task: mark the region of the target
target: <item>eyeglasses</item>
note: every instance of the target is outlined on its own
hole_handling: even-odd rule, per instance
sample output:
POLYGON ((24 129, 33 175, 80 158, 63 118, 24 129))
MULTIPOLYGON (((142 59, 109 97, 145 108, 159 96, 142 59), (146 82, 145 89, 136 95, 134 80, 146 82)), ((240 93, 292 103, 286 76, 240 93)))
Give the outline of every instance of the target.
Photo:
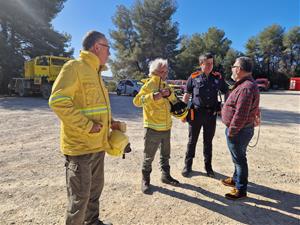
POLYGON ((233 65, 235 66, 231 66, 232 69, 237 67, 241 67, 239 66, 233 65))
POLYGON ((102 46, 107 47, 109 50, 110 46, 105 44, 100 43, 96 43, 102 46))

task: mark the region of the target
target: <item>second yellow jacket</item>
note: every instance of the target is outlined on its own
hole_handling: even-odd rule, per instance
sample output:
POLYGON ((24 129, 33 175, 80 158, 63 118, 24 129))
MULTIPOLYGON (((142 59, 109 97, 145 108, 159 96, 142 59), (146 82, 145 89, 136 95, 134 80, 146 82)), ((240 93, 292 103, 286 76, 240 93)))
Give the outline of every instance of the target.
POLYGON ((147 80, 133 100, 134 105, 138 107, 143 107, 143 111, 144 125, 145 128, 150 128, 159 131, 163 131, 170 130, 172 125, 172 120, 170 111, 171 105, 170 107, 170 102, 175 103, 177 99, 173 91, 164 80, 163 82, 160 77, 154 74, 151 74, 149 79, 147 80), (169 88, 171 91, 171 95, 167 98, 162 98, 155 101, 153 98, 153 93, 157 92, 164 88, 169 88))

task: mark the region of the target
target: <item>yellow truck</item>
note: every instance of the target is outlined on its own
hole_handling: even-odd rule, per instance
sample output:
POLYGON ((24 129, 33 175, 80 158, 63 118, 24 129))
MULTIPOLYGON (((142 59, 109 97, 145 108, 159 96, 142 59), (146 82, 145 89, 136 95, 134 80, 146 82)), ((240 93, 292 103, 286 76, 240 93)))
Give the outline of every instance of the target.
POLYGON ((22 97, 38 93, 42 94, 43 98, 48 99, 51 93, 52 85, 59 73, 61 69, 65 62, 71 59, 66 57, 53 56, 49 56, 43 55, 45 56, 39 56, 32 59, 24 63, 24 77, 18 78, 13 78, 8 85, 8 89, 11 94, 15 93, 22 97))

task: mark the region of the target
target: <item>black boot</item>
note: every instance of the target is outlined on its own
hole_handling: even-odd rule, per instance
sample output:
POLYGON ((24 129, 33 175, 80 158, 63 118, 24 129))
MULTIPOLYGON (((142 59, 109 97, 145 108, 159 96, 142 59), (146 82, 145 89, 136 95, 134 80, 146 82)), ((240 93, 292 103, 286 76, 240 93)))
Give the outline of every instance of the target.
POLYGON ((161 180, 163 183, 172 185, 177 186, 180 184, 178 180, 174 179, 170 174, 170 166, 163 166, 162 169, 162 175, 161 180))
POLYGON ((150 186, 150 173, 148 172, 142 171, 142 180, 141 189, 144 194, 151 194, 152 192, 150 186))
POLYGON ((187 177, 189 177, 192 171, 192 166, 193 160, 192 158, 190 159, 185 159, 185 165, 182 171, 182 176, 187 177))
POLYGON ((180 184, 178 180, 174 179, 170 174, 164 174, 163 172, 161 179, 161 180, 163 183, 172 185, 177 186, 180 184))
POLYGON ((206 163, 205 166, 206 173, 208 177, 214 178, 215 176, 214 172, 212 168, 211 163, 207 164, 209 163, 206 163))

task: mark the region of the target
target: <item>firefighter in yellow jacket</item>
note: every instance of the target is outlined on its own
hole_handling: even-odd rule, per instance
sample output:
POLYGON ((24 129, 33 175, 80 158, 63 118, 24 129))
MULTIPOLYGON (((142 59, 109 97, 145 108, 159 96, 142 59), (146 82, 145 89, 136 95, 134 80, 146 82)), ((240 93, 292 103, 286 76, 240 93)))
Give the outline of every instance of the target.
POLYGON ((169 163, 170 153, 170 132, 172 124, 170 109, 170 102, 176 103, 177 99, 172 90, 170 89, 165 81, 168 74, 168 64, 167 60, 158 58, 151 62, 149 66, 149 77, 139 92, 133 100, 134 105, 138 107, 143 107, 144 126, 145 130, 144 145, 144 159, 142 169, 142 192, 146 194, 151 194, 152 192, 150 185, 150 174, 152 170, 152 161, 154 160, 155 154, 160 145, 160 162, 162 173, 161 182, 173 185, 177 185, 180 183, 170 175, 170 167, 169 163))
POLYGON ((66 159, 66 176, 68 199, 69 205, 67 210, 66 221, 66 225, 81 225, 104 224, 99 218, 99 200, 104 184, 104 160, 105 152, 111 148, 108 141, 110 128, 112 125, 110 103, 107 89, 104 86, 100 73, 110 54, 107 40, 102 33, 96 31, 92 31, 87 33, 83 40, 83 49, 78 60, 71 60, 64 65, 60 73, 53 86, 52 93, 49 100, 49 105, 61 120, 61 150, 66 159))

